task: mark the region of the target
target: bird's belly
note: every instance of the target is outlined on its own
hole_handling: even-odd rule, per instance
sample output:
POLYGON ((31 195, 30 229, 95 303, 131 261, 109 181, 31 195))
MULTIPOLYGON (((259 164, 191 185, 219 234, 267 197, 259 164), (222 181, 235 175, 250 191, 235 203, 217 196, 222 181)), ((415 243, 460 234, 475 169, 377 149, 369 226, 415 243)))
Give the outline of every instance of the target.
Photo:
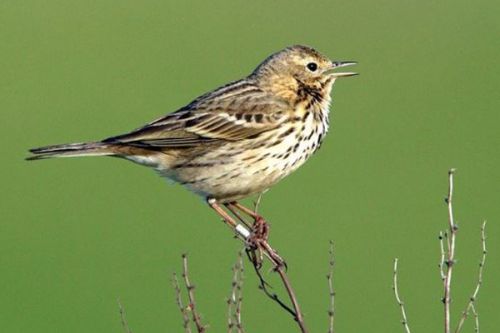
POLYGON ((172 179, 194 192, 204 197, 211 197, 223 202, 237 200, 266 190, 302 165, 319 147, 327 127, 319 125, 298 128, 287 136, 283 129, 282 137, 278 139, 276 133, 272 133, 251 144, 235 149, 233 145, 221 146, 215 150, 191 160, 183 165, 172 169, 160 171, 164 176, 172 179))

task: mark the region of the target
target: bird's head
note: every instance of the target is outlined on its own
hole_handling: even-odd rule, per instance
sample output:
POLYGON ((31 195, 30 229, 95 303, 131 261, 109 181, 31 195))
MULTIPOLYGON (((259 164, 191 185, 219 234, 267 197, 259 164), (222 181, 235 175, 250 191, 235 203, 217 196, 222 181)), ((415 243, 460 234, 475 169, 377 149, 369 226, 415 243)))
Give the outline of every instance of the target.
POLYGON ((356 64, 354 61, 332 61, 311 47, 297 45, 286 48, 273 54, 263 61, 255 70, 252 74, 261 83, 266 86, 273 88, 273 85, 283 88, 287 87, 291 88, 304 86, 313 89, 322 89, 329 93, 332 85, 337 78, 352 76, 358 74, 353 72, 335 72, 334 70, 338 68, 356 64))

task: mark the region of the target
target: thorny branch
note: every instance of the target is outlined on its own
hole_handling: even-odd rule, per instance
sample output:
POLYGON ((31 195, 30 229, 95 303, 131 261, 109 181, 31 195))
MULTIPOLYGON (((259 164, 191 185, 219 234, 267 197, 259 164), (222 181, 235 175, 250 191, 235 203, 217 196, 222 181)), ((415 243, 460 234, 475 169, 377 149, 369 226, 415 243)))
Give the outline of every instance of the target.
POLYGON ((396 258, 394 259, 393 278, 393 289, 396 300, 400 308, 402 317, 402 323, 406 333, 410 333, 410 329, 408 323, 408 321, 404 304, 399 295, 398 284, 397 280, 398 274, 398 259, 396 258))

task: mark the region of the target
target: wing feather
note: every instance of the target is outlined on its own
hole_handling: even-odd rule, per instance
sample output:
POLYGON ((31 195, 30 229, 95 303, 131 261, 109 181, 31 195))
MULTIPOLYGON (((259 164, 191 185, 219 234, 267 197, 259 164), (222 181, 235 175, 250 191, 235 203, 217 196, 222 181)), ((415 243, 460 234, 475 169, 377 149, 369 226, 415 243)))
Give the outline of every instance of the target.
POLYGON ((226 86, 197 99, 185 107, 173 113, 167 115, 129 133, 109 138, 103 141, 153 149, 186 148, 217 141, 233 141, 245 139, 273 129, 279 126, 285 118, 284 116, 291 108, 286 102, 247 84, 236 83, 236 87, 226 86), (226 96, 225 94, 219 90, 227 90, 226 96), (238 91, 239 86, 244 87, 238 91))

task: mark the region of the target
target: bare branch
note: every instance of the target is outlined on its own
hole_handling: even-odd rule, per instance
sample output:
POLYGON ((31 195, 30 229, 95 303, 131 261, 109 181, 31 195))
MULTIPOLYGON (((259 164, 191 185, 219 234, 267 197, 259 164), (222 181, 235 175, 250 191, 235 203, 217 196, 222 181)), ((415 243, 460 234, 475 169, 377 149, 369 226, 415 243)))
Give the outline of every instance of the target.
POLYGON ((286 273, 286 267, 283 260, 279 256, 275 250, 269 245, 267 241, 264 240, 260 242, 260 246, 262 247, 267 258, 270 260, 274 267, 274 270, 279 274, 283 284, 287 292, 293 307, 294 318, 299 326, 302 333, 307 333, 307 329, 304 322, 302 313, 294 291, 288 277, 286 273))
POLYGON ((181 313, 183 320, 183 326, 185 330, 186 333, 191 333, 190 319, 189 318, 188 312, 186 308, 183 303, 182 298, 181 291, 178 280, 177 275, 173 272, 172 283, 175 291, 176 297, 176 302, 181 313))
POLYGON ((335 306, 335 291, 333 285, 333 273, 335 261, 334 260, 334 252, 333 241, 330 241, 329 256, 329 267, 330 269, 327 275, 328 285, 329 287, 330 305, 328 312, 329 322, 329 326, 328 333, 334 333, 334 328, 335 306))
POLYGON ((232 270, 233 272, 232 287, 230 296, 227 301, 228 307, 228 333, 233 332, 234 328, 239 333, 243 333, 244 331, 242 322, 241 317, 241 310, 243 298, 242 297, 243 273, 244 272, 243 265, 242 250, 238 254, 238 258, 232 270))
POLYGON ((118 299, 117 302, 118 302, 120 315, 121 321, 122 326, 125 333, 132 333, 132 332, 128 325, 126 318, 124 309, 120 301, 120 299, 118 299))
POLYGON ((236 307, 235 316, 235 320, 237 327, 237 329, 238 333, 244 333, 241 316, 241 310, 243 298, 242 296, 243 276, 244 271, 243 264, 242 252, 240 251, 238 255, 238 260, 236 268, 239 272, 237 282, 237 294, 235 299, 236 303, 235 305, 236 307))
POLYGON ((283 266, 277 266, 276 269, 281 278, 287 292, 294 308, 295 310, 295 318, 294 318, 298 324, 300 328, 302 333, 307 333, 308 331, 305 325, 302 313, 295 294, 292 287, 287 275, 285 271, 283 266))
POLYGON ((453 176, 456 169, 450 169, 448 173, 449 186, 446 200, 448 211, 448 222, 449 228, 447 240, 448 247, 447 250, 445 276, 443 281, 444 291, 443 301, 444 305, 444 323, 445 333, 450 333, 450 314, 451 292, 451 284, 453 268, 455 261, 455 251, 456 235, 458 228, 454 221, 452 204, 453 190, 453 176))
POLYGON ((282 308, 292 315, 299 326, 302 333, 307 333, 308 331, 305 325, 301 311, 297 299, 287 275, 286 276, 285 267, 282 263, 276 261, 275 257, 276 253, 266 241, 261 241, 260 245, 263 250, 265 255, 269 260, 272 263, 274 271, 278 273, 286 290, 292 304, 293 309, 290 307, 279 298, 277 294, 270 291, 268 283, 264 279, 260 271, 260 267, 256 261, 252 260, 251 249, 247 249, 247 255, 252 263, 257 276, 260 280, 260 284, 259 288, 272 300, 279 304, 282 308))
MULTIPOLYGON (((248 215, 254 219, 254 223, 252 228, 252 232, 247 235, 244 240, 247 248, 247 254, 254 267, 261 284, 260 286, 267 296, 275 301, 292 315, 298 324, 303 333, 307 332, 301 311, 296 297, 290 282, 286 273, 286 263, 270 245, 267 241, 268 237, 269 226, 263 217, 256 213, 257 207, 253 210, 249 209, 237 202, 232 202, 224 206, 229 207, 233 207, 248 215), (293 310, 278 298, 276 294, 270 292, 267 287, 268 286, 260 273, 261 261, 256 251, 263 253, 269 260, 273 266, 274 271, 278 273, 287 292, 292 304, 293 310)), ((228 225, 232 226, 236 229, 239 224, 213 201, 210 206, 225 220, 228 225)), ((238 213, 235 218, 240 218, 238 213)), ((234 208, 229 210, 233 212, 234 208)))
POLYGON ((476 332, 480 331, 479 330, 479 321, 477 313, 475 310, 475 303, 481 286, 483 281, 483 272, 486 259, 487 252, 486 245, 486 237, 485 233, 486 221, 484 221, 481 228, 482 257, 479 263, 478 276, 477 283, 475 288, 463 312, 457 327, 454 333, 459 333, 462 328, 464 323, 470 312, 472 312, 474 315, 476 323, 476 332))
POLYGON ((189 302, 189 309, 192 314, 192 319, 195 324, 198 333, 205 333, 206 327, 201 323, 201 319, 199 313, 197 312, 195 299, 194 292, 195 286, 190 283, 188 272, 188 267, 187 254, 182 254, 183 264, 183 276, 188 294, 189 302))
MULTIPOLYGON (((235 324, 233 320, 233 311, 234 313, 233 304, 233 290, 232 290, 229 298, 227 298, 227 307, 228 305, 227 314, 227 331, 228 333, 232 333, 235 326, 235 324)), ((232 284, 232 289, 233 288, 234 288, 234 285, 235 284, 232 284)), ((234 277, 233 279, 233 282, 234 283, 234 277)))
POLYGON ((260 269, 252 259, 251 255, 248 250, 247 252, 247 256, 249 257, 250 262, 252 262, 255 272, 259 280, 259 289, 261 289, 270 299, 274 301, 295 318, 295 313, 293 309, 292 309, 280 299, 278 295, 274 293, 269 290, 270 286, 265 280, 262 275, 260 271, 260 269))
POLYGON ((394 259, 393 278, 393 289, 396 300, 400 308, 402 316, 402 323, 406 333, 411 333, 410 330, 408 323, 406 312, 404 305, 399 295, 398 285, 397 281, 398 275, 398 259, 396 258, 394 259))
POLYGON ((474 329, 476 333, 479 333, 479 317, 475 307, 474 303, 472 303, 471 308, 471 312, 473 313, 475 320, 474 329))
POLYGON ((444 236, 442 231, 439 232, 440 252, 440 258, 439 267, 441 280, 444 281, 446 277, 445 274, 445 257, 444 238, 446 236, 444 236))
POLYGON ((254 213, 257 214, 258 212, 259 207, 261 202, 261 200, 263 196, 264 192, 260 192, 262 193, 259 193, 255 201, 254 202, 254 213))

